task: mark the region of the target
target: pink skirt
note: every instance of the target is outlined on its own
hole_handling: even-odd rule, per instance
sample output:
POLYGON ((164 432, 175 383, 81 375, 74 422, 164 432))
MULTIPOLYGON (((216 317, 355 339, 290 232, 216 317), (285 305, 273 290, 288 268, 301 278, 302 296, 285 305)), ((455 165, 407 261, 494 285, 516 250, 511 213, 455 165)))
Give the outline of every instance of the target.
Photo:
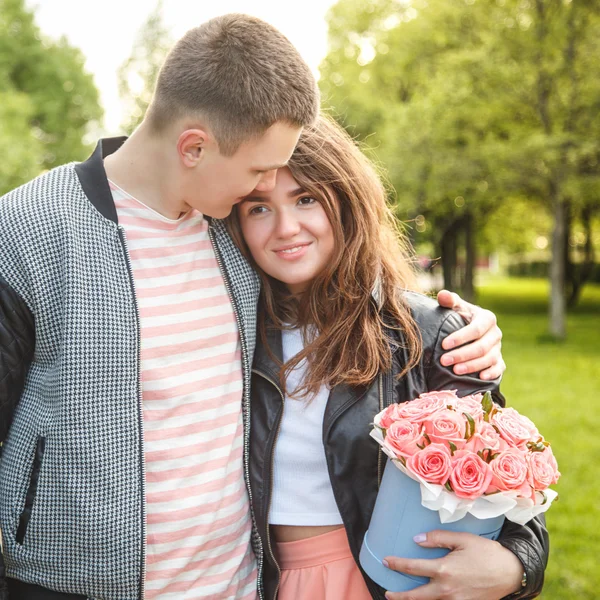
POLYGON ((361 573, 352 556, 344 527, 340 529, 307 539, 290 542, 277 543, 277 550, 282 574, 278 596, 279 600, 363 600, 372 600, 361 573))

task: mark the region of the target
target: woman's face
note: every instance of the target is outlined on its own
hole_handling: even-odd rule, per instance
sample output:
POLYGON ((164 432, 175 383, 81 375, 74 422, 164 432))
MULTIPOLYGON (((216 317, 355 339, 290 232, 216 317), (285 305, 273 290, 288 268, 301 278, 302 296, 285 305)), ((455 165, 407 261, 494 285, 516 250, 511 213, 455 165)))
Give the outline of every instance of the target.
POLYGON ((334 252, 334 237, 333 230, 325 211, 319 201, 307 194, 295 180, 288 168, 278 169, 275 188, 268 192, 253 192, 243 200, 239 206, 239 213, 242 232, 251 254, 258 265, 265 273, 286 284, 290 291, 295 294, 303 292, 314 278, 318 276, 331 260, 334 252))

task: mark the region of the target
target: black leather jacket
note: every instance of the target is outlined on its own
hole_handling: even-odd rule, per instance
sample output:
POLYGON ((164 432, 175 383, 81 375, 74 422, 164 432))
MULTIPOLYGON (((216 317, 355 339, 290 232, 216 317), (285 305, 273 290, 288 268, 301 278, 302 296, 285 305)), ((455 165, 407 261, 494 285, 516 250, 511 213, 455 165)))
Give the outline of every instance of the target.
MULTIPOLYGON (((498 389, 498 381, 486 382, 472 376, 458 376, 440 364, 442 339, 465 324, 456 313, 440 308, 433 300, 410 292, 407 298, 423 339, 423 356, 419 364, 399 380, 395 376, 408 358, 398 332, 389 332, 396 337, 392 371, 380 374, 371 385, 360 388, 338 386, 331 391, 324 416, 323 441, 334 496, 345 526, 351 550, 357 564, 362 541, 369 524, 376 497, 384 463, 379 447, 369 434, 374 415, 392 402, 406 402, 426 391, 457 388, 460 396, 489 389, 499 404, 504 405, 504 399, 498 389)), ((272 600, 277 596, 280 574, 274 541, 269 533, 268 517, 271 498, 274 449, 283 412, 284 397, 278 383, 278 367, 263 344, 258 340, 255 353, 252 377, 252 406, 250 448, 250 484, 254 511, 264 550, 263 579, 265 598, 272 600)), ((527 586, 510 598, 533 598, 541 592, 549 548, 548 535, 543 515, 522 526, 506 521, 498 542, 515 553, 522 562, 527 575, 527 586)), ((268 343, 274 355, 281 359, 281 334, 273 330, 268 335, 268 343)), ((373 598, 383 600, 385 592, 362 572, 373 598)))

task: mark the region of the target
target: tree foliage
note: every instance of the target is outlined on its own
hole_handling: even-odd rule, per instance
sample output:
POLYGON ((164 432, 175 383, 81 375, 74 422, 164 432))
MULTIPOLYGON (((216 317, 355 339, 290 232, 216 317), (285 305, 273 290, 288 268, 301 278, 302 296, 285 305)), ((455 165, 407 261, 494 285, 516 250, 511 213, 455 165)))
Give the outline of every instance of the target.
POLYGON ((474 232, 481 242, 518 245, 509 221, 494 223, 508 234, 504 236, 485 224, 505 205, 530 203, 530 239, 537 226, 532 217, 537 213, 554 222, 553 257, 552 331, 559 337, 564 334, 564 291, 568 274, 568 242, 572 237, 571 224, 588 211, 594 214, 600 201, 600 153, 598 111, 600 99, 600 5, 595 0, 340 0, 329 12, 330 50, 322 65, 322 92, 342 123, 361 138, 365 138, 387 168, 396 191, 400 218, 415 219, 415 242, 430 241, 443 259, 452 256, 449 267, 456 267, 457 247, 462 243, 468 266, 474 232))
POLYGON ((5 192, 35 176, 41 171, 72 160, 84 158, 88 150, 83 139, 89 124, 100 119, 102 115, 97 91, 92 78, 84 69, 84 58, 79 50, 69 45, 66 40, 52 41, 43 36, 35 23, 33 11, 27 9, 23 0, 0 0, 0 149, 3 159, 0 163, 0 194, 5 192))
POLYGON ((155 8, 137 34, 130 57, 121 66, 118 73, 119 85, 119 93, 125 108, 125 119, 123 123, 123 128, 128 134, 132 132, 142 120, 150 103, 159 71, 172 44, 171 38, 162 16, 162 0, 159 0, 155 8))

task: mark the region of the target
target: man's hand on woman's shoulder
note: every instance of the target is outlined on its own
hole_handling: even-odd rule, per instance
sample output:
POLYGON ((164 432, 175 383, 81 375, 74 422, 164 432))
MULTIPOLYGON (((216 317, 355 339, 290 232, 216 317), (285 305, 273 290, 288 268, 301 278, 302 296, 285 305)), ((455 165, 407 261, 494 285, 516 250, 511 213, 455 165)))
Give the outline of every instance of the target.
POLYGON ((507 368, 502 356, 501 349, 502 332, 498 326, 495 313, 465 301, 458 294, 442 289, 438 294, 437 299, 441 306, 452 309, 462 316, 467 323, 466 326, 453 333, 443 340, 442 347, 447 351, 442 355, 441 362, 444 366, 453 366, 454 371, 458 376, 470 373, 479 373, 479 377, 484 380, 491 380, 500 377, 507 368))

